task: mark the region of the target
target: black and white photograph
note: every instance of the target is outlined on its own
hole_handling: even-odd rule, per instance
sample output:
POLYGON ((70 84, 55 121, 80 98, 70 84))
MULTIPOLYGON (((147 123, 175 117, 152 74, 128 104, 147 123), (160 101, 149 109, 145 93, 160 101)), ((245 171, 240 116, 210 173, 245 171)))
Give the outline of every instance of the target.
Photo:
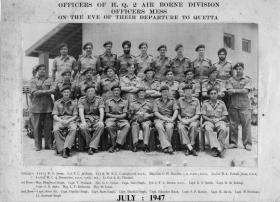
POLYGON ((258 167, 258 24, 253 23, 77 23, 53 24, 49 23, 23 23, 22 28, 22 95, 22 126, 21 141, 23 164, 29 166, 43 166, 140 167, 258 167))

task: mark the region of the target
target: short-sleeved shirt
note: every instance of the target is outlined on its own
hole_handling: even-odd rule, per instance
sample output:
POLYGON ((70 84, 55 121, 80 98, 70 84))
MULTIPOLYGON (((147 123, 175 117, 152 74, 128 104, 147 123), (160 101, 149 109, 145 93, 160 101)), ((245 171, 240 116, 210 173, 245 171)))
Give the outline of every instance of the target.
POLYGON ((71 93, 70 97, 73 98, 74 94, 73 82, 69 81, 70 82, 66 82, 62 80, 60 81, 58 81, 53 83, 55 91, 55 100, 61 99, 62 98, 62 94, 61 91, 62 87, 66 86, 70 86, 71 88, 71 93))
POLYGON ((180 84, 179 82, 174 80, 175 81, 169 81, 165 80, 167 81, 162 81, 161 84, 161 86, 168 86, 169 88, 169 97, 171 98, 175 98, 177 93, 179 93, 179 84, 180 84))
MULTIPOLYGON (((140 78, 135 75, 134 75, 130 77, 129 75, 126 75, 120 78, 120 84, 121 88, 128 87, 132 87, 130 86, 136 87, 138 88, 143 86, 141 78, 140 78)), ((128 100, 132 100, 136 98, 136 93, 132 93, 123 91, 123 98, 128 100)))
POLYGON ((217 102, 214 106, 210 100, 207 100, 203 102, 201 110, 201 114, 206 116, 210 118, 220 118, 228 115, 228 112, 226 107, 223 101, 219 100, 217 100, 217 102))
POLYGON ((78 102, 78 108, 84 110, 84 115, 92 115, 98 117, 100 116, 99 110, 103 108, 103 109, 105 108, 103 99, 101 97, 97 96, 90 100, 87 96, 84 96, 80 98, 78 102))
POLYGON ((97 70, 97 57, 92 55, 81 55, 78 60, 77 64, 78 68, 79 73, 80 71, 81 76, 85 70, 89 68, 92 68, 93 70, 93 75, 96 75, 98 73, 97 70))
POLYGON ((164 58, 160 56, 156 56, 158 57, 154 58, 153 65, 152 65, 155 71, 155 79, 156 79, 160 81, 164 80, 164 75, 165 71, 171 69, 171 59, 168 57, 164 57, 164 58))
POLYGON ((119 115, 125 113, 129 112, 128 111, 128 101, 121 98, 115 99, 117 98, 112 98, 107 100, 106 99, 105 108, 105 112, 108 113, 119 115))
POLYGON ((220 61, 215 63, 212 65, 216 67, 218 72, 218 77, 216 78, 223 80, 228 80, 232 75, 233 71, 232 64, 230 62, 226 61, 220 61))
POLYGON ((188 85, 192 85, 192 91, 193 91, 192 93, 194 97, 199 97, 199 95, 201 91, 201 89, 200 82, 194 79, 192 80, 185 80, 185 81, 180 83, 179 88, 180 95, 183 96, 183 88, 188 85))
POLYGON ((79 88, 81 95, 84 96, 86 94, 85 89, 88 86, 95 86, 96 93, 99 93, 100 89, 100 77, 98 76, 92 76, 94 77, 90 80, 84 80, 78 83, 79 84, 75 83, 74 86, 75 84, 75 88, 79 88))
MULTIPOLYGON (((251 105, 248 93, 236 93, 231 95, 230 107, 240 109, 250 109, 251 107, 251 105)), ((252 89, 251 78, 246 76, 242 76, 241 78, 233 77, 232 77, 227 81, 226 88, 229 89, 248 89, 249 91, 252 89)))
POLYGON ((66 101, 62 98, 58 100, 54 103, 54 109, 53 107, 52 115, 63 116, 77 116, 78 114, 77 107, 77 103, 71 99, 70 99, 66 101))
POLYGON ((170 118, 173 116, 174 111, 179 109, 178 105, 175 99, 167 99, 167 102, 164 102, 162 98, 157 98, 154 103, 153 107, 153 111, 155 112, 159 112, 162 115, 166 116, 170 118))
POLYGON ((31 104, 30 112, 33 113, 51 113, 53 109, 53 101, 51 97, 51 94, 47 94, 35 96, 36 95, 32 94, 39 90, 52 90, 52 93, 55 93, 54 86, 51 79, 49 78, 41 78, 37 77, 31 80, 31 85, 30 89, 32 97, 31 104))
POLYGON ((118 73, 119 77, 121 77, 127 74, 128 72, 127 73, 127 69, 129 65, 130 64, 134 64, 137 70, 137 68, 136 57, 130 54, 126 55, 124 54, 118 57, 118 73))
POLYGON ((186 57, 180 58, 177 55, 171 62, 171 66, 174 73, 175 79, 175 80, 180 81, 180 82, 184 80, 185 77, 184 72, 188 69, 192 68, 192 63, 190 59, 186 57))
POLYGON ((76 67, 76 62, 75 58, 69 55, 65 55, 67 56, 58 56, 54 59, 53 64, 53 70, 57 71, 56 72, 56 76, 55 74, 56 80, 60 80, 62 78, 61 73, 64 71, 68 69, 70 70, 74 70, 76 67))
POLYGON ((113 97, 113 92, 111 91, 111 87, 114 86, 118 86, 120 82, 119 81, 118 77, 116 75, 115 77, 111 79, 108 77, 104 77, 106 78, 101 79, 100 85, 101 89, 100 89, 102 96, 105 101, 108 99, 113 97))
POLYGON ((212 63, 210 59, 204 58, 196 58, 193 62, 193 66, 195 70, 195 78, 198 79, 204 79, 208 78, 208 73, 209 69, 212 65, 212 63))
POLYGON ((214 81, 209 80, 211 79, 206 79, 202 81, 202 92, 207 92, 210 88, 214 88, 213 87, 218 89, 218 93, 220 93, 226 91, 225 84, 225 82, 223 80, 217 79, 214 81))
POLYGON ((117 65, 117 55, 112 53, 105 53, 107 52, 103 53, 103 54, 98 56, 97 67, 99 73, 104 73, 105 68, 108 67, 113 67, 116 71, 117 65))
POLYGON ((183 118, 187 118, 188 119, 194 117, 196 115, 200 115, 200 103, 198 99, 194 97, 193 97, 188 101, 185 97, 181 97, 180 99, 179 97, 178 104, 179 108, 181 117, 183 118))
POLYGON ((136 116, 142 115, 146 113, 150 114, 153 113, 153 104, 148 100, 146 100, 142 103, 139 101, 136 100, 132 102, 129 107, 129 110, 132 116, 132 120, 136 118, 138 117, 136 116))
POLYGON ((153 57, 154 56, 146 54, 148 55, 140 55, 136 57, 137 69, 137 76, 141 78, 144 78, 145 76, 144 71, 147 69, 151 68, 151 66, 153 62, 153 57))

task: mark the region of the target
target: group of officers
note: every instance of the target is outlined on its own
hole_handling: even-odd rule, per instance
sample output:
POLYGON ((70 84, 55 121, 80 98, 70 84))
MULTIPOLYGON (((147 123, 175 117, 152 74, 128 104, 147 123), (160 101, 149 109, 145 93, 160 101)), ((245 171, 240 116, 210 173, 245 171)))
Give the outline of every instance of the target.
POLYGON ((173 60, 166 56, 167 48, 165 44, 158 47, 159 56, 153 57, 148 54, 148 44, 144 42, 139 45, 140 55, 136 57, 130 53, 131 41, 122 42, 123 54, 119 57, 111 51, 113 43, 108 41, 103 44, 105 51, 103 55, 93 56, 93 46, 91 42, 84 44, 83 48, 84 52, 77 61, 72 56, 68 55, 68 46, 65 42, 59 46, 60 55, 54 59, 51 79, 47 77, 46 66, 42 63, 33 70, 33 77, 31 81, 31 106, 30 110, 36 150, 42 150, 42 135, 45 140, 45 149, 52 149, 54 141, 57 152, 65 158, 70 157, 70 152, 78 130, 85 141, 88 154, 91 155, 98 151, 98 147, 101 136, 106 129, 110 140, 109 152, 119 151, 125 143, 126 137, 131 130, 133 144, 132 151, 136 152, 138 149, 139 139, 143 140, 145 152, 149 152, 149 144, 150 134, 152 123, 155 126, 162 151, 173 155, 173 149, 171 143, 174 127, 177 127, 181 144, 184 145, 186 155, 198 155, 194 147, 195 142, 200 126, 204 129, 206 137, 209 141, 212 156, 223 157, 225 148, 238 148, 238 124, 242 125, 242 139, 244 147, 248 151, 252 150, 251 131, 251 117, 249 93, 251 89, 251 79, 243 74, 245 64, 238 62, 234 66, 226 60, 227 52, 223 47, 218 52, 218 62, 212 64, 210 60, 205 57, 205 45, 201 44, 194 49, 198 55, 196 59, 192 61, 184 55, 184 48, 182 44, 178 44, 175 48, 177 55, 173 60), (228 122, 230 127, 229 138, 230 145, 226 147, 227 127, 228 122))

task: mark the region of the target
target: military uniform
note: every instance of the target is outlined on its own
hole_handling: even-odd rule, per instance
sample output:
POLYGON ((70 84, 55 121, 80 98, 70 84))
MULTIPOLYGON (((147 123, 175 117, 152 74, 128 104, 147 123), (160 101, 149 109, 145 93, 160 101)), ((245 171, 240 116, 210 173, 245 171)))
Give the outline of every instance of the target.
POLYGON ((160 82, 154 79, 150 80, 148 80, 145 78, 142 83, 144 88, 146 89, 146 97, 151 101, 155 99, 156 98, 160 97, 162 95, 159 92, 161 86, 160 82))
POLYGON ((178 99, 179 95, 179 82, 174 80, 174 81, 171 82, 166 80, 161 82, 161 86, 168 86, 169 88, 169 98, 171 98, 178 99))
MULTIPOLYGON (((211 149, 215 148, 221 151, 225 148, 225 140, 227 136, 226 125, 227 124, 223 121, 219 121, 215 124, 209 121, 205 121, 203 125, 204 125, 206 136, 208 138, 210 145, 211 149), (214 130, 217 130, 217 137, 214 133, 214 130)), ((214 106, 210 100, 207 100, 203 102, 201 110, 201 114, 206 116, 209 118, 220 118, 228 115, 227 109, 223 101, 219 100, 217 100, 217 102, 214 106)))
POLYGON ((153 65, 152 63, 152 67, 155 71, 155 79, 160 81, 164 80, 164 74, 166 71, 167 70, 171 69, 171 59, 167 57, 162 58, 161 56, 157 56, 154 60, 153 65))
MULTIPOLYGON (((106 118, 106 128, 108 132, 110 135, 113 146, 116 146, 116 143, 123 145, 126 139, 126 137, 130 128, 130 125, 127 119, 119 119, 108 117, 110 118, 106 118), (117 136, 117 132, 118 128, 120 131, 117 136)), ((128 111, 128 101, 121 98, 115 99, 117 98, 111 98, 106 101, 105 110, 106 113, 114 114, 118 115, 129 112, 128 111)))
POLYGON ((142 86, 143 86, 141 79, 135 75, 132 75, 131 78, 128 74, 120 78, 120 85, 122 89, 122 96, 124 99, 129 101, 130 102, 136 99, 137 95, 137 93, 135 92, 130 92, 123 90, 123 88, 127 87, 131 87, 132 86, 138 88, 142 86))
POLYGON ((103 76, 100 77, 104 78, 105 77, 105 73, 104 72, 106 67, 113 67, 116 71, 117 64, 118 66, 117 59, 117 55, 112 53, 105 53, 107 52, 103 53, 103 54, 98 56, 97 65, 97 69, 99 74, 103 76))
MULTIPOLYGON (((75 140, 75 138, 77 126, 75 121, 72 121, 66 125, 65 125, 55 120, 53 122, 53 129, 57 152, 62 152, 62 150, 67 148, 71 149, 72 146, 75 140), (63 130, 68 130, 68 134, 64 135, 63 130)), ((57 115, 60 119, 64 120, 68 120, 68 119, 78 115, 77 108, 77 103, 74 101, 70 99, 66 101, 62 98, 55 102, 54 107, 52 113, 52 115, 57 115)))
POLYGON ((104 100, 105 102, 108 98, 109 99, 113 97, 113 92, 111 90, 112 86, 118 86, 119 84, 120 83, 118 78, 116 74, 114 78, 104 77, 105 78, 101 79, 100 86, 101 89, 100 89, 102 97, 104 100))
POLYGON ((216 67, 216 68, 218 72, 218 76, 217 78, 226 81, 224 80, 228 80, 233 74, 233 70, 232 65, 230 62, 226 61, 221 61, 214 63, 213 66, 216 67))
POLYGON ((70 98, 73 99, 75 98, 74 90, 74 86, 73 86, 71 81, 67 82, 62 80, 60 81, 58 81, 53 83, 55 91, 54 97, 55 95, 55 100, 58 100, 62 98, 62 94, 61 91, 64 86, 66 86, 66 85, 71 87, 71 93, 70 98))
POLYGON ((212 63, 210 59, 202 58, 197 58, 193 61, 193 65, 195 72, 195 79, 204 79, 208 78, 208 70, 212 65, 212 63))
POLYGON ((79 110, 83 110, 86 123, 86 127, 81 127, 81 125, 80 124, 81 133, 83 137, 85 140, 87 147, 98 149, 100 138, 104 130, 104 125, 103 123, 99 123, 100 115, 99 110, 103 108, 104 110, 104 102, 102 98, 98 96, 96 96, 91 100, 85 96, 84 96, 79 99, 78 106, 79 110), (92 134, 91 136, 91 131, 95 131, 92 134))
POLYGON ((33 79, 32 78, 30 90, 32 96, 30 112, 32 113, 32 115, 31 119, 34 130, 34 134, 35 146, 38 151, 42 148, 42 134, 44 134, 45 146, 46 149, 50 149, 52 146, 53 138, 51 134, 52 124, 52 118, 51 114, 53 109, 53 101, 50 95, 54 93, 53 85, 52 82, 50 78, 42 78, 38 77, 33 79), (35 95, 35 92, 40 93, 40 95, 35 95), (46 93, 42 91, 46 91, 47 90, 50 92, 46 93), (43 125, 43 129, 41 128, 43 125))
MULTIPOLYGON (((158 119, 160 118, 155 118, 154 123, 159 135, 160 142, 162 149, 166 148, 171 146, 171 141, 173 133, 174 123, 175 122, 168 122, 164 120, 158 119)), ((162 98, 157 98, 154 103, 153 108, 154 113, 157 112, 158 112, 162 115, 172 118, 173 114, 174 114, 175 110, 178 110, 178 105, 175 99, 170 99, 168 98, 166 103, 164 102, 162 98)))
POLYGON ((139 101, 136 100, 130 104, 129 111, 131 118, 130 117, 132 124, 131 123, 132 131, 132 136, 133 144, 137 143, 139 138, 139 136, 140 126, 143 130, 143 141, 145 145, 148 145, 150 136, 150 130, 151 120, 147 118, 148 119, 145 119, 143 118, 144 114, 152 114, 153 112, 153 104, 148 100, 146 100, 142 103, 139 101))
POLYGON ((130 54, 126 55, 124 54, 118 57, 118 65, 117 72, 119 77, 121 77, 127 74, 128 73, 127 70, 128 66, 132 64, 136 67, 134 68, 137 69, 136 58, 136 57, 130 54))
POLYGON ((217 88, 218 90, 218 97, 220 100, 222 96, 220 95, 226 91, 225 84, 225 82, 219 79, 215 79, 215 81, 211 81, 210 79, 206 79, 202 81, 202 97, 204 98, 208 98, 207 91, 212 88, 217 88))
POLYGON ((73 88, 75 92, 75 94, 80 95, 77 97, 85 96, 86 92, 85 93, 85 88, 88 86, 95 86, 96 93, 98 94, 100 91, 100 77, 96 75, 97 76, 93 76, 92 79, 88 80, 87 79, 79 82, 80 83, 76 83, 79 81, 77 81, 73 84, 73 88))
MULTIPOLYGON (((242 128, 242 138, 243 144, 244 146, 248 145, 252 146, 251 131, 251 105, 250 100, 248 96, 248 93, 233 93, 231 96, 231 100, 229 106, 230 128, 230 136, 229 138, 230 144, 238 145, 238 127, 239 123, 241 124, 242 128)), ((250 91, 252 88, 251 84, 251 80, 250 78, 246 76, 242 76, 241 78, 233 77, 230 78, 227 83, 227 89, 247 89, 250 91)))
POLYGON ((190 59, 186 57, 180 58, 179 59, 177 55, 171 62, 171 66, 174 73, 175 79, 176 80, 180 82, 181 82, 185 79, 184 72, 188 69, 192 68, 192 63, 190 59))
POLYGON ((193 89, 192 96, 198 98, 199 98, 199 97, 201 90, 200 82, 194 79, 190 80, 186 80, 180 83, 179 86, 179 93, 182 98, 184 95, 184 93, 183 88, 188 85, 192 85, 192 91, 193 89))
POLYGON ((97 58, 95 56, 91 55, 80 55, 77 63, 77 67, 79 72, 78 78, 76 78, 80 81, 83 81, 85 78, 84 71, 85 71, 89 68, 91 68, 93 71, 93 75, 94 75, 98 74, 97 65, 97 58))
MULTIPOLYGON (((199 120, 195 120, 187 125, 181 121, 178 121, 178 132, 180 136, 181 143, 184 145, 192 145, 192 147, 195 143, 195 140, 198 133, 199 120)), ((197 98, 193 97, 188 101, 185 97, 181 97, 178 101, 179 110, 180 112, 179 113, 182 119, 190 119, 194 117, 196 115, 200 115, 200 102, 197 98)))
POLYGON ((61 79, 61 73, 66 70, 68 69, 72 71, 73 70, 75 70, 76 66, 76 62, 75 58, 69 55, 64 56, 66 57, 60 56, 58 56, 54 59, 53 64, 53 71, 56 71, 55 79, 56 81, 60 81, 61 79))
POLYGON ((137 76, 141 78, 142 79, 146 78, 145 77, 144 71, 147 69, 151 68, 151 66, 153 62, 153 57, 154 56, 146 54, 148 55, 140 55, 136 57, 137 69, 137 76))

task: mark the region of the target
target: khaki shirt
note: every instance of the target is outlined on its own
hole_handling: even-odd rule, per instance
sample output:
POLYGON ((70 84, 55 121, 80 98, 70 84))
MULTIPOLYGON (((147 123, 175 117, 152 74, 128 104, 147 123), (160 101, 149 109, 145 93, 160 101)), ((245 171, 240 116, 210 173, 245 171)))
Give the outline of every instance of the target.
POLYGON ((209 68, 213 65, 212 64, 210 59, 202 58, 204 59, 196 58, 193 62, 193 66, 195 70, 195 78, 198 79, 204 79, 208 78, 208 72, 209 68))
POLYGON ((165 86, 165 85, 169 87, 169 97, 171 98, 175 98, 177 93, 179 93, 179 82, 174 80, 175 81, 170 82, 166 80, 167 81, 163 81, 161 82, 161 86, 165 86))
POLYGON ((68 55, 64 57, 62 56, 58 56, 54 59, 53 64, 53 70, 56 70, 56 74, 55 76, 56 80, 60 80, 62 78, 61 73, 66 70, 68 69, 70 70, 74 70, 76 67, 76 61, 74 57, 68 55))
POLYGON ((110 54, 105 52, 104 54, 98 56, 97 65, 97 69, 100 74, 104 73, 105 68, 107 67, 111 67, 115 68, 116 71, 117 63, 117 55, 112 53, 110 54))
POLYGON ((137 76, 141 78, 144 78, 145 76, 144 71, 147 69, 151 68, 151 66, 153 62, 153 57, 154 56, 146 54, 148 55, 140 55, 136 57, 137 69, 137 76))
POLYGON ((129 112, 128 111, 128 101, 121 98, 115 99, 116 98, 112 98, 107 100, 106 99, 105 108, 105 112, 108 113, 119 115, 125 113, 129 112))
POLYGON ((163 57, 157 56, 154 60, 153 65, 152 65, 155 71, 155 79, 159 80, 160 81, 164 80, 164 75, 165 71, 171 68, 171 59, 167 57, 161 58, 163 57))
POLYGON ((225 84, 225 82, 223 80, 217 79, 214 81, 209 80, 211 79, 206 79, 202 81, 202 92, 204 92, 204 93, 208 91, 209 89, 214 87, 218 89, 218 94, 219 94, 226 91, 225 84))
POLYGON ((132 102, 129 107, 129 111, 131 115, 131 119, 134 120, 138 118, 140 116, 146 114, 144 113, 152 114, 153 112, 153 105, 150 101, 146 100, 142 103, 141 102, 136 100, 137 101, 132 102))
POLYGON ((219 73, 218 72, 218 77, 216 78, 223 80, 228 80, 233 74, 233 70, 232 65, 231 63, 227 61, 221 62, 220 61, 213 64, 213 67, 214 65, 217 69, 219 73))
POLYGON ((118 59, 118 66, 117 70, 118 70, 117 72, 119 76, 120 77, 121 77, 127 74, 127 69, 129 65, 129 64, 133 64, 135 65, 135 69, 137 69, 137 65, 135 56, 131 55, 132 54, 126 55, 122 54, 124 55, 119 56, 118 59))
POLYGON ((180 96, 184 96, 184 93, 183 88, 186 86, 191 84, 192 86, 192 92, 193 90, 192 94, 194 98, 195 97, 198 98, 201 91, 201 89, 200 82, 196 80, 192 79, 194 80, 187 81, 189 80, 185 80, 185 81, 180 83, 179 88, 179 90, 180 96))
POLYGON ((88 68, 92 68, 93 69, 93 73, 94 75, 98 74, 97 69, 97 60, 96 56, 91 55, 89 56, 85 55, 81 55, 78 60, 77 64, 78 68, 78 70, 80 73, 82 75, 84 71, 88 68))
POLYGON ((192 63, 190 59, 186 57, 184 57, 180 59, 176 56, 171 62, 171 66, 174 73, 175 79, 175 80, 182 81, 186 78, 185 77, 184 72, 188 69, 192 68, 192 63))
POLYGON ((113 97, 113 92, 111 91, 111 87, 114 86, 120 85, 119 84, 119 80, 117 76, 115 76, 115 77, 111 79, 107 77, 103 78, 100 83, 101 88, 100 92, 101 91, 103 99, 106 100, 113 97))
POLYGON ((207 100, 203 102, 201 110, 201 114, 206 116, 210 118, 220 118, 228 115, 228 112, 226 107, 223 101, 219 100, 216 101, 218 102, 214 105, 212 104, 210 100, 207 100))
POLYGON ((62 94, 61 91, 62 87, 66 86, 66 85, 71 87, 71 94, 70 96, 73 100, 74 96, 74 87, 71 81, 70 82, 58 81, 53 84, 54 85, 55 93, 55 100, 57 100, 61 98, 62 98, 62 94))
POLYGON ((153 107, 153 111, 155 112, 159 112, 162 115, 166 116, 170 118, 173 116, 174 111, 179 109, 178 105, 175 99, 167 99, 167 102, 163 102, 163 99, 161 98, 157 98, 154 103, 153 107))
POLYGON ((74 88, 78 88, 81 94, 81 96, 84 96, 86 94, 85 89, 87 86, 92 85, 90 86, 95 86, 96 93, 98 94, 100 90, 100 77, 98 76, 92 76, 94 77, 90 80, 84 80, 80 82, 77 85, 77 81, 74 85, 74 88))
POLYGON ((62 98, 58 100, 54 103, 54 109, 53 107, 52 115, 63 116, 77 116, 78 114, 77 107, 77 103, 74 101, 70 99, 71 100, 66 101, 62 98))
POLYGON ((51 79, 49 78, 41 78, 37 77, 31 80, 31 85, 30 90, 32 97, 31 103, 32 103, 30 110, 31 113, 51 113, 53 109, 53 101, 50 94, 46 94, 35 96, 34 93, 39 90, 52 90, 51 94, 52 93, 56 92, 55 91, 54 86, 51 79))
POLYGON ((194 117, 196 115, 200 115, 200 103, 198 99, 194 97, 192 97, 190 101, 187 101, 185 97, 181 97, 178 101, 179 111, 180 109, 180 114, 182 118, 186 118, 188 119, 194 117))
MULTIPOLYGON (((125 87, 130 87, 132 86, 138 88, 143 86, 143 82, 142 82, 141 78, 140 78, 135 75, 134 74, 131 78, 129 75, 126 75, 120 78, 120 85, 122 89, 125 87)), ((133 93, 124 91, 122 90, 123 91, 123 95, 124 99, 131 100, 135 99, 137 93, 133 93)))
POLYGON ((92 115, 96 116, 96 118, 100 116, 99 109, 104 108, 105 108, 103 99, 101 97, 97 96, 96 96, 91 100, 90 100, 85 96, 84 96, 80 98, 78 102, 78 108, 84 110, 84 115, 92 115))
MULTIPOLYGON (((250 109, 251 107, 251 105, 248 93, 236 93, 231 95, 230 107, 238 109, 250 109)), ((229 89, 248 89, 249 91, 252 89, 251 78, 246 76, 242 76, 241 78, 233 77, 232 77, 227 81, 226 88, 229 89)))

